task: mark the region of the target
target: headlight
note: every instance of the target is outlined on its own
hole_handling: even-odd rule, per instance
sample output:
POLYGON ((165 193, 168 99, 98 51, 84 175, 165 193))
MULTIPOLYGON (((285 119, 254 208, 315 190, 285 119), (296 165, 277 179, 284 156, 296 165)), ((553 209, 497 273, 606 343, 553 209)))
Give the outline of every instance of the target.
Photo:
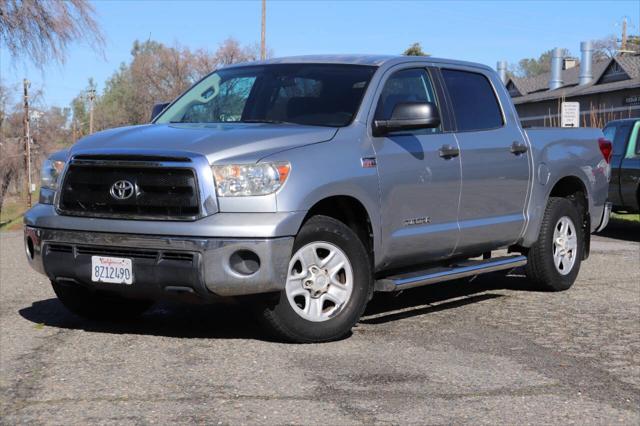
POLYGON ((221 197, 248 196, 254 196, 267 195, 275 192, 283 185, 287 178, 290 170, 290 163, 260 163, 258 164, 236 165, 216 165, 212 166, 216 187, 217 195, 221 197))
POLYGON ((50 189, 55 190, 58 186, 58 181, 61 173, 62 173, 65 163, 64 161, 55 160, 47 159, 43 164, 41 171, 41 187, 50 189))

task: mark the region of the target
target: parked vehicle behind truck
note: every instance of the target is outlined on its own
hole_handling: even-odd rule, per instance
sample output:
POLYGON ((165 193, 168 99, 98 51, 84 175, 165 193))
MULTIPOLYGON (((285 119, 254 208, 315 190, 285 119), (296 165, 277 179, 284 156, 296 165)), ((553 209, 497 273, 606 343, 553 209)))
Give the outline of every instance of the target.
POLYGON ((522 129, 510 98, 494 71, 479 64, 423 57, 315 56, 279 59, 227 67, 210 74, 169 105, 157 106, 151 124, 107 130, 84 138, 66 152, 55 154, 44 166, 40 202, 25 215, 26 254, 33 268, 48 276, 59 299, 72 311, 84 317, 118 319, 141 314, 159 298, 176 297, 207 302, 220 297, 250 297, 268 328, 286 341, 317 342, 343 338, 358 321, 374 291, 391 292, 442 281, 524 266, 529 279, 540 289, 555 291, 571 288, 589 251, 590 234, 606 226, 610 209, 607 198, 611 144, 599 129, 522 129), (491 253, 508 247, 509 255, 494 257, 491 253))
POLYGON ((612 170, 608 198, 612 202, 614 211, 634 213, 640 212, 640 145, 638 141, 640 132, 640 119, 630 118, 608 122, 603 130, 605 137, 613 142, 613 147, 611 165, 612 170))

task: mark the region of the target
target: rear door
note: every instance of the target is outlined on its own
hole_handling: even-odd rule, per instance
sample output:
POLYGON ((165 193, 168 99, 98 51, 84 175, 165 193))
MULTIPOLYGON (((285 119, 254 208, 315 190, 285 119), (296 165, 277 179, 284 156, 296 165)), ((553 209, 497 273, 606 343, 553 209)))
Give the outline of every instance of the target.
POLYGON ((472 69, 452 69, 442 68, 441 73, 454 112, 457 140, 461 151, 462 183, 459 214, 460 240, 455 253, 462 254, 478 253, 513 243, 519 239, 525 224, 525 208, 530 178, 530 166, 528 146, 519 126, 514 122, 507 122, 494 86, 500 81, 490 81, 491 74, 472 69))
POLYGON ((427 68, 412 65, 412 68, 402 68, 388 71, 378 89, 377 100, 373 119, 389 119, 395 106, 401 102, 435 102, 444 121, 439 128, 391 132, 381 137, 372 137, 377 161, 380 184, 383 255, 382 264, 387 268, 413 265, 448 257, 455 247, 458 237, 457 213, 460 191, 460 159, 458 154, 442 156, 440 151, 444 147, 457 152, 457 144, 447 119, 447 111, 443 100, 444 94, 435 77, 427 68))
POLYGON ((639 193, 638 189, 640 185, 640 146, 639 142, 640 134, 640 121, 636 121, 632 126, 625 153, 620 166, 620 192, 622 203, 626 210, 637 211, 640 207, 639 193))
POLYGON ((619 121, 606 126, 603 130, 605 138, 613 142, 613 150, 611 158, 611 176, 609 186, 608 201, 612 202, 614 206, 622 207, 624 203, 622 198, 621 189, 621 168, 623 160, 625 156, 627 146, 633 123, 624 121, 619 121))

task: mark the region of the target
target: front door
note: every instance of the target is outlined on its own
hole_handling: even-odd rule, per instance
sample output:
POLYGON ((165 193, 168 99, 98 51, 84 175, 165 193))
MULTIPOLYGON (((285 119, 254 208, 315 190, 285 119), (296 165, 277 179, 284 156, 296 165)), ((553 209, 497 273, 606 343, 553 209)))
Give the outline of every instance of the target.
POLYGON ((525 207, 530 179, 529 147, 516 121, 507 122, 491 82, 487 76, 479 72, 448 69, 441 69, 442 77, 451 101, 456 123, 456 136, 461 151, 462 173, 462 185, 459 216, 460 238, 455 254, 477 254, 496 248, 515 243, 520 237, 525 224, 525 207))
MULTIPOLYGON (((453 133, 443 132, 443 124, 439 128, 394 132, 381 137, 374 137, 374 147, 377 159, 381 196, 382 242, 383 246, 382 263, 387 268, 425 263, 449 256, 455 247, 458 236, 457 214, 460 191, 460 157, 455 155, 440 156, 443 147, 455 152, 458 147, 453 133)), ((442 109, 429 72, 424 68, 412 68, 391 72, 380 92, 374 119, 388 119, 397 103, 416 101, 435 103, 442 109)))

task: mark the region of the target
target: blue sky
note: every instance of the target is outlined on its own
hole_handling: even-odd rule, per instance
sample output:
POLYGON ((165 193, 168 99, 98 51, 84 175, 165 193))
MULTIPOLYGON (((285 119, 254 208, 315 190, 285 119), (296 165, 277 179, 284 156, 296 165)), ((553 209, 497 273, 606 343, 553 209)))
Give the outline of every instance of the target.
MULTIPOLYGON (((497 60, 502 59, 515 64, 520 58, 537 56, 543 51, 557 46, 567 48, 575 55, 579 55, 579 41, 604 37, 610 34, 620 34, 622 17, 628 16, 631 33, 637 33, 640 17, 640 1, 425 1, 287 1, 267 0, 267 43, 277 56, 323 53, 359 53, 398 54, 415 41, 420 42, 425 50, 435 56, 467 60, 484 63, 494 67, 497 60)), ((33 87, 44 89, 44 102, 50 105, 67 106, 72 98, 87 85, 87 80, 92 76, 102 91, 104 81, 123 63, 129 60, 132 43, 136 39, 145 40, 150 38, 169 45, 178 44, 192 48, 208 48, 214 51, 219 42, 230 36, 248 44, 259 41, 261 1, 172 1, 146 0, 114 1, 94 1, 98 21, 102 26, 107 40, 103 57, 81 41, 71 45, 65 65, 51 65, 41 72, 23 61, 11 63, 6 51, 0 48, 0 77, 4 84, 19 85, 25 76, 32 81, 33 87)))

